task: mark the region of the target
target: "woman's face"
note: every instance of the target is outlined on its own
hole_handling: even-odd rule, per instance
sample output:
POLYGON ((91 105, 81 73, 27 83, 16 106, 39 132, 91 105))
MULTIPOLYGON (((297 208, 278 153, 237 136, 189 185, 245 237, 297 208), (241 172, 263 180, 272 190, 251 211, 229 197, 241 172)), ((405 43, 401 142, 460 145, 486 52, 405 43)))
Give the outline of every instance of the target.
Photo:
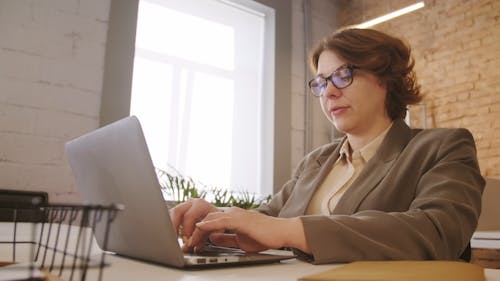
MULTIPOLYGON (((347 134, 358 135, 365 135, 372 131, 378 130, 387 126, 391 121, 386 112, 385 105, 385 101, 387 93, 385 86, 381 85, 377 77, 373 74, 367 71, 360 69, 354 69, 352 84, 347 87, 342 89, 337 89, 330 80, 320 99, 321 106, 326 116, 335 126, 338 130, 347 134)), ((332 51, 326 50, 321 53, 318 62, 318 69, 317 74, 327 78, 334 71, 348 62, 344 61, 332 51)))

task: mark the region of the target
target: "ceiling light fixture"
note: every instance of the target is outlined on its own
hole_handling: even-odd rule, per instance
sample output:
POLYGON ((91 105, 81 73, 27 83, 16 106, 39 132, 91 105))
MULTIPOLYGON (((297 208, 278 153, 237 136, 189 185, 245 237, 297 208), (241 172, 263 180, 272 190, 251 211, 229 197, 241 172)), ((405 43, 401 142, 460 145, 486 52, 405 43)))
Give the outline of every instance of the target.
POLYGON ((357 25, 352 26, 355 28, 367 28, 375 25, 392 19, 403 15, 414 11, 424 7, 425 5, 424 1, 422 1, 415 4, 406 7, 387 14, 376 18, 357 25))

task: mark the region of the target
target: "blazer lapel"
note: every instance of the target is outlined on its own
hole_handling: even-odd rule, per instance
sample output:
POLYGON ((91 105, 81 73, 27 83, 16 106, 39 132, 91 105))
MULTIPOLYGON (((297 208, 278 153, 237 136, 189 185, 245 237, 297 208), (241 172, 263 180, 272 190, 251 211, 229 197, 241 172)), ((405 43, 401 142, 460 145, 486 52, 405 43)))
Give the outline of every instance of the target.
POLYGON ((352 214, 356 212, 362 201, 372 189, 374 189, 387 174, 389 170, 393 165, 398 156, 410 140, 411 138, 411 129, 406 125, 402 119, 397 119, 382 142, 380 147, 372 159, 368 161, 359 175, 341 198, 335 208, 332 214, 352 214))
POLYGON ((304 214, 313 195, 324 179, 329 173, 340 154, 340 148, 346 139, 345 136, 332 152, 334 153, 326 153, 318 157, 315 164, 307 167, 303 172, 314 176, 307 185, 302 188, 295 190, 287 201, 286 207, 281 210, 279 217, 294 217, 298 214, 304 214))

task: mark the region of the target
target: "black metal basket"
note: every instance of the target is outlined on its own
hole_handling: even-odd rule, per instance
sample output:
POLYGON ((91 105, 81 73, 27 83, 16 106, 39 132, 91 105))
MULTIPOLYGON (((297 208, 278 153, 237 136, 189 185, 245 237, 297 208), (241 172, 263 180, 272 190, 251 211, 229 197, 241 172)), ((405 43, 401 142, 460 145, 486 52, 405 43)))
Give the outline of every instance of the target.
POLYGON ((120 205, 82 205, 42 204, 34 204, 29 207, 25 206, 13 208, 0 206, 2 217, 2 236, 0 236, 0 245, 3 249, 2 259, 6 259, 5 255, 9 250, 11 253, 10 258, 3 265, 10 263, 17 265, 4 267, 3 270, 24 270, 28 276, 28 280, 40 280, 37 276, 41 273, 51 275, 66 280, 87 280, 89 267, 97 270, 96 280, 103 280, 103 269, 108 265, 105 260, 105 251, 97 250, 94 235, 97 226, 104 228, 104 243, 103 248, 105 248, 109 237, 110 228, 119 211, 124 207, 120 205))

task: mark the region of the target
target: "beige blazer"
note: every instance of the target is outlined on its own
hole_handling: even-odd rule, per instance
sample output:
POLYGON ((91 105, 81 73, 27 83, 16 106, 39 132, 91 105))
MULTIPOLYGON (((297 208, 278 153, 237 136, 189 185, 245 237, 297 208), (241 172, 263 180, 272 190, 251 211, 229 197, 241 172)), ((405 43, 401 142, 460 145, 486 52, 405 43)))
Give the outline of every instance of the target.
POLYGON ((317 149, 305 157, 299 165, 293 176, 273 198, 270 202, 259 207, 258 210, 269 215, 281 217, 293 217, 300 216, 304 225, 306 239, 312 252, 311 261, 317 264, 361 260, 437 259, 456 260, 467 246, 476 227, 481 207, 481 197, 485 182, 480 174, 473 137, 467 129, 411 129, 401 120, 395 120, 379 149, 339 201, 331 216, 305 216, 304 212, 314 192, 330 171, 332 166, 339 156, 339 150, 345 138, 317 149))

